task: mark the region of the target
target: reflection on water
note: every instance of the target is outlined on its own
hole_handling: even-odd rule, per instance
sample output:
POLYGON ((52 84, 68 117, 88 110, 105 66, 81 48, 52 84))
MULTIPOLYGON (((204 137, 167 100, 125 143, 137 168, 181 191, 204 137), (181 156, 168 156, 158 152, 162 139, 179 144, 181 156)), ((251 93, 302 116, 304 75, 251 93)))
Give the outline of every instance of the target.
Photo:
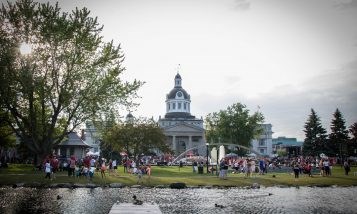
POLYGON ((146 202, 154 202, 158 204, 163 213, 257 213, 350 213, 357 213, 357 187, 343 187, 313 188, 310 187, 290 188, 268 187, 259 189, 243 189, 239 188, 221 189, 186 189, 182 190, 164 189, 142 189, 124 188, 120 189, 110 188, 101 188, 89 189, 85 188, 71 189, 59 188, 61 189, 7 188, 0 188, 0 213, 71 213, 85 213, 89 214, 108 213, 113 203, 117 202, 131 202, 131 198, 134 193, 138 198, 146 202), (223 205, 223 208, 215 207, 215 204, 223 205))

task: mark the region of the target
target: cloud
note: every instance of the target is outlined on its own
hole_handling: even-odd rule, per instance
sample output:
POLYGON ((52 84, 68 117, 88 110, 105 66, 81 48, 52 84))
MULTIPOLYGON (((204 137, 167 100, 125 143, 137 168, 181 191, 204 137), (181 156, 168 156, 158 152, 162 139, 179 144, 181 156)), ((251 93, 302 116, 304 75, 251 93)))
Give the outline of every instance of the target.
POLYGON ((342 9, 346 9, 354 7, 357 7, 357 0, 334 0, 333 3, 336 8, 342 9))
POLYGON ((304 139, 304 135, 303 128, 312 107, 317 112, 325 129, 330 133, 330 126, 332 115, 338 107, 346 120, 346 127, 357 121, 357 59, 337 69, 332 69, 318 75, 300 85, 296 86, 287 84, 276 86, 275 89, 258 97, 251 98, 238 91, 232 91, 223 95, 214 95, 208 92, 192 96, 193 108, 191 112, 197 116, 205 116, 209 113, 218 111, 226 108, 234 103, 239 102, 247 105, 248 109, 252 112, 256 112, 258 104, 261 108, 261 112, 265 115, 265 122, 273 124, 274 137, 281 136, 296 137, 300 140, 304 139))
POLYGON ((242 11, 246 10, 249 10, 250 8, 251 3, 249 1, 245 0, 235 0, 235 8, 239 10, 244 10, 242 11))

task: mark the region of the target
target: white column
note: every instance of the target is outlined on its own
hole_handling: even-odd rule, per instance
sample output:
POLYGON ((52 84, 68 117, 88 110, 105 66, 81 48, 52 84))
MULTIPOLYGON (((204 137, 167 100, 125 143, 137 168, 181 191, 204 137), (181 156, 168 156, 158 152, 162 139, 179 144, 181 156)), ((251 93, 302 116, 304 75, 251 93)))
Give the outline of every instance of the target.
POLYGON ((176 136, 172 136, 172 148, 174 152, 175 154, 177 149, 176 142, 176 136))
POLYGON ((191 149, 193 147, 192 142, 192 137, 190 134, 189 138, 188 147, 190 147, 185 149, 191 149))

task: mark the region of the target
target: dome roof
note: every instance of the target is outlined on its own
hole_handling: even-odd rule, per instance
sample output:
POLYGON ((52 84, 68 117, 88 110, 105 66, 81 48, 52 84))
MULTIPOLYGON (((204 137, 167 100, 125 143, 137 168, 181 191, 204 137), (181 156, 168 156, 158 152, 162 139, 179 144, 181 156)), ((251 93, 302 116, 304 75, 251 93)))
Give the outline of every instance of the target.
POLYGON ((167 99, 175 99, 176 97, 177 92, 180 92, 178 91, 182 92, 183 98, 186 99, 190 99, 190 95, 181 87, 176 87, 172 89, 167 95, 167 99))

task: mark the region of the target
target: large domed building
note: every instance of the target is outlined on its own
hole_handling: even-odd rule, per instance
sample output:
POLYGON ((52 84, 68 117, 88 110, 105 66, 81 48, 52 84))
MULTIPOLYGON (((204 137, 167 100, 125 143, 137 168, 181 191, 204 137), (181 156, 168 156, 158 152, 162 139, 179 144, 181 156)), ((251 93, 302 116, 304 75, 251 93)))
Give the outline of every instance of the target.
POLYGON ((197 118, 190 113, 190 109, 191 101, 190 96, 187 92, 182 86, 182 79, 179 73, 177 73, 174 79, 174 87, 166 96, 166 113, 164 118, 159 117, 159 126, 163 129, 164 133, 167 137, 167 142, 175 153, 175 155, 179 155, 184 152, 192 148, 192 153, 195 155, 206 155, 204 136, 203 120, 197 118))

